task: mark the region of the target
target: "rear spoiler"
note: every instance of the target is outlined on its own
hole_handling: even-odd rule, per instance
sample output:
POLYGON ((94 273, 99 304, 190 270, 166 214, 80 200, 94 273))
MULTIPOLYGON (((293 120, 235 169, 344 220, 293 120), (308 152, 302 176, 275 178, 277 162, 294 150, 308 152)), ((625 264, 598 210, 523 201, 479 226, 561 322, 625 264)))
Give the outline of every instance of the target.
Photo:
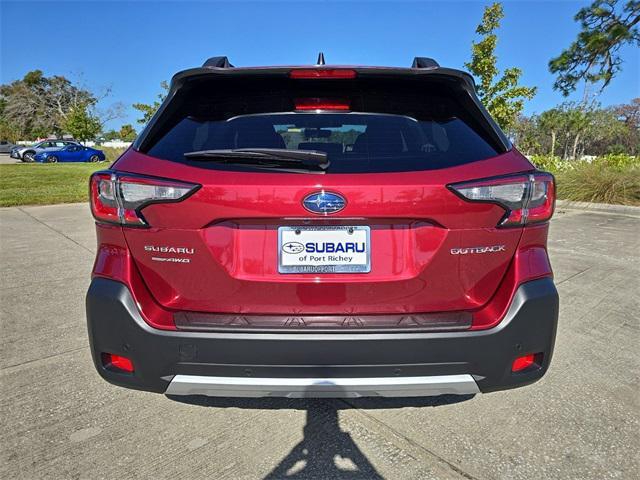
POLYGON ((224 68, 234 68, 234 66, 229 62, 228 57, 224 56, 218 56, 216 57, 212 57, 208 59, 204 62, 203 67, 224 68))
POLYGON ((199 78, 208 78, 219 76, 266 77, 264 76, 288 78, 291 70, 303 68, 324 69, 345 69, 354 70, 358 76, 366 76, 389 77, 408 76, 430 78, 447 78, 457 80, 479 109, 482 116, 492 129, 495 135, 506 151, 512 148, 510 141, 495 122, 477 97, 474 78, 467 72, 440 66, 434 59, 426 57, 415 57, 410 68, 400 67, 346 66, 324 65, 324 56, 321 52, 318 58, 318 64, 310 66, 242 67, 234 67, 226 56, 218 56, 207 59, 201 67, 186 69, 175 74, 172 78, 167 96, 149 123, 135 140, 132 147, 137 150, 142 146, 156 120, 163 112, 181 87, 189 81, 199 78))
MULTIPOLYGON (((210 57, 204 62, 203 67, 224 68, 235 68, 229 61, 227 56, 217 56, 215 57, 210 57)), ((411 68, 439 68, 440 66, 437 61, 432 58, 426 57, 414 57, 414 59, 411 68)), ((324 54, 320 51, 316 65, 325 65, 325 61, 324 54)))

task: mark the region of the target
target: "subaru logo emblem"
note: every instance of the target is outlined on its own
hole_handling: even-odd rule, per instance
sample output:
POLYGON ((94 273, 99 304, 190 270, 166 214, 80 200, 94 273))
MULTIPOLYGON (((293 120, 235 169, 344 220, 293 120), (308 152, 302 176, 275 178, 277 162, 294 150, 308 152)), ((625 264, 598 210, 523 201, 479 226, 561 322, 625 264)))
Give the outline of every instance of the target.
POLYGON ((321 191, 306 196, 302 202, 305 209, 313 213, 324 215, 332 214, 340 211, 346 207, 346 200, 341 195, 325 191, 321 191))
POLYGON ((282 245, 282 251, 289 254, 297 254, 302 252, 306 249, 305 248, 303 244, 298 242, 289 242, 282 245))

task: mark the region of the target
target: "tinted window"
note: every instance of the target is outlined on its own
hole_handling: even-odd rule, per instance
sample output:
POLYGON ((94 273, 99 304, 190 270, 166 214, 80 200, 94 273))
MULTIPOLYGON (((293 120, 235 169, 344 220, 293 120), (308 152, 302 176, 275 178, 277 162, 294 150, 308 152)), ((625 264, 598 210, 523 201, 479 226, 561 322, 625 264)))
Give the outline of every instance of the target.
MULTIPOLYGON (((467 124, 459 118, 451 118, 444 120, 417 120, 408 116, 352 113, 337 114, 331 113, 289 113, 285 114, 264 114, 241 116, 224 121, 200 121, 194 118, 185 118, 162 137, 147 153, 155 157, 186 163, 184 153, 198 150, 248 148, 280 148, 306 150, 316 150, 326 152, 331 163, 328 173, 391 172, 433 169, 462 164, 496 155, 496 150, 467 124)), ((226 168, 213 164, 212 168, 226 168)))
POLYGON ((489 124, 473 98, 458 82, 448 77, 427 79, 416 76, 359 77, 352 81, 300 81, 268 76, 207 76, 196 78, 180 88, 149 127, 138 147, 143 153, 169 160, 220 169, 240 168, 205 162, 186 161, 183 154, 197 150, 247 148, 280 148, 325 151, 331 163, 328 173, 389 172, 434 169, 481 160, 506 151, 498 132, 489 124), (304 102, 346 105, 348 112, 296 111, 304 102))

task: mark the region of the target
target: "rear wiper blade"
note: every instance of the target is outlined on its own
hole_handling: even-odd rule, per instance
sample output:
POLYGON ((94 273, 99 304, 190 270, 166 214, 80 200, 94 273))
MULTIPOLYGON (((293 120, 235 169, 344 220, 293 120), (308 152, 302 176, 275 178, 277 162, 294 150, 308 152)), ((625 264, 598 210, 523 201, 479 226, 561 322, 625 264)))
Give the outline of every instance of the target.
POLYGON ((280 166, 289 167, 298 167, 302 166, 307 168, 325 170, 329 167, 330 163, 325 152, 314 150, 294 150, 270 148, 240 148, 236 149, 216 149, 188 152, 183 155, 188 159, 193 160, 201 160, 235 164, 252 165, 275 168, 280 166))

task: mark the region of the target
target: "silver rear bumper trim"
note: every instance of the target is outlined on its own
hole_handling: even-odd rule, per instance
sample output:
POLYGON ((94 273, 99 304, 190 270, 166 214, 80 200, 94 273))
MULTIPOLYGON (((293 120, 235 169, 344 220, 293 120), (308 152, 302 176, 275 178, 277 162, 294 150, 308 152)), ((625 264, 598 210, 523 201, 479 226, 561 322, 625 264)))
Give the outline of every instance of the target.
POLYGON ((445 394, 456 394, 463 395, 480 393, 478 386, 472 376, 468 374, 454 375, 401 377, 345 378, 280 378, 234 377, 175 375, 165 393, 169 395, 202 395, 218 397, 248 397, 331 398, 386 397, 401 397, 434 396, 445 394))

